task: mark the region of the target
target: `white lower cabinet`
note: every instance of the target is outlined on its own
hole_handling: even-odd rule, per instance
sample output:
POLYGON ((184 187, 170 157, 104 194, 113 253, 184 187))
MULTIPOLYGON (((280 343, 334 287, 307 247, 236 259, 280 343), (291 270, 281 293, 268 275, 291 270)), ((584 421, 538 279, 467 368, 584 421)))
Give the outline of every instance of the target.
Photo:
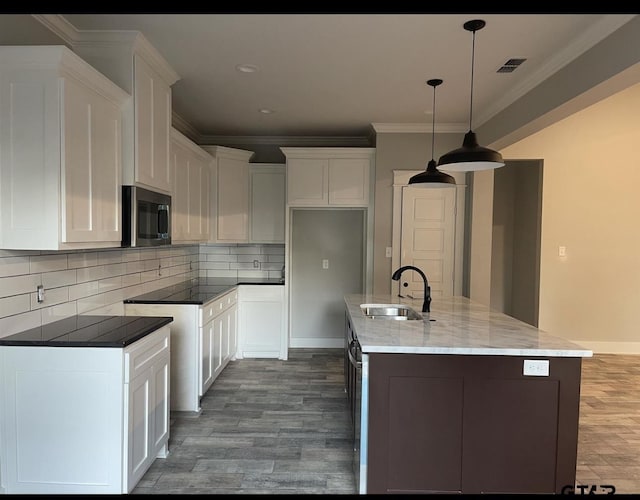
POLYGON ((172 344, 170 381, 171 385, 171 396, 170 410, 175 411, 200 412, 200 399, 205 393, 230 360, 235 358, 235 350, 225 350, 223 346, 223 338, 236 339, 236 317, 237 287, 222 295, 202 305, 196 304, 138 304, 124 303, 125 314, 129 316, 170 316, 174 318, 171 324, 171 340, 172 344))
POLYGON ((6 494, 129 494, 157 457, 166 457, 168 453, 170 384, 170 326, 165 326, 124 348, 47 347, 35 346, 0 346, 0 395, 2 488, 6 494))
POLYGON ((284 324, 284 285, 239 285, 238 318, 238 358, 272 358, 287 359, 287 349, 284 324))

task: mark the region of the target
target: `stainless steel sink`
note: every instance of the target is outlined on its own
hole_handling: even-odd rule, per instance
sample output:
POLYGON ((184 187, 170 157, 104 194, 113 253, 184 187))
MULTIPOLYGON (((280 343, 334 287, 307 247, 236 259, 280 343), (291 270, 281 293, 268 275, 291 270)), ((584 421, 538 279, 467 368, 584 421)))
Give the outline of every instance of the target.
POLYGON ((394 304, 361 304, 361 309, 364 315, 369 318, 374 319, 403 320, 419 320, 423 319, 421 315, 409 306, 394 304))

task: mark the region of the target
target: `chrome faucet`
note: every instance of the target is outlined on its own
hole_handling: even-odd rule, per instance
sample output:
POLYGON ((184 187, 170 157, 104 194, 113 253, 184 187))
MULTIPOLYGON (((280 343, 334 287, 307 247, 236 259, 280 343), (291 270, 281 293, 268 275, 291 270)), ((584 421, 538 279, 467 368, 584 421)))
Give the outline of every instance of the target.
POLYGON ((422 312, 430 312, 430 304, 431 300, 430 293, 430 287, 428 284, 427 278, 423 271, 417 267, 410 265, 399 267, 393 274, 392 279, 396 281, 399 281, 401 275, 404 271, 409 270, 414 270, 420 274, 424 282, 424 300, 422 310, 422 312))

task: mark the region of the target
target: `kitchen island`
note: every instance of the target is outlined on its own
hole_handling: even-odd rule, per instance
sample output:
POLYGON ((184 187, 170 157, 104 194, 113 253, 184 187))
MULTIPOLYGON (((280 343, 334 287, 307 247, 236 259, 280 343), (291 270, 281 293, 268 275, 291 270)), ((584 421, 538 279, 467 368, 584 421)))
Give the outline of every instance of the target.
POLYGON ((581 358, 593 356, 591 351, 462 297, 433 298, 430 313, 421 313, 422 301, 387 295, 357 295, 345 296, 346 339, 356 339, 361 351, 361 376, 354 375, 349 359, 357 356, 352 342, 346 341, 345 357, 346 383, 352 402, 357 453, 354 457, 359 493, 560 493, 563 487, 575 483, 581 368, 581 358), (405 304, 423 315, 419 320, 371 319, 362 312, 361 304, 405 304))
POLYGON ((76 315, 0 339, 0 492, 11 494, 129 494, 157 457, 167 457, 169 434, 169 365, 170 351, 169 328, 172 317, 137 317, 76 315))

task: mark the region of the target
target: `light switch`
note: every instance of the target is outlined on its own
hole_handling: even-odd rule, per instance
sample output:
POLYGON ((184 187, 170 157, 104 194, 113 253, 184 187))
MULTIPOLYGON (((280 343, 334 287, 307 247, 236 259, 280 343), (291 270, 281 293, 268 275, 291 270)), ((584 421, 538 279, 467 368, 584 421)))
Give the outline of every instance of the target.
POLYGON ((324 269, 328 269, 329 267, 329 263, 328 259, 323 259, 322 262, 322 268, 324 269))
POLYGON ((565 257, 566 255, 566 247, 564 246, 559 246, 559 253, 558 253, 560 257, 565 257))
POLYGON ((389 258, 392 257, 392 247, 386 247, 385 256, 385 257, 389 258))

